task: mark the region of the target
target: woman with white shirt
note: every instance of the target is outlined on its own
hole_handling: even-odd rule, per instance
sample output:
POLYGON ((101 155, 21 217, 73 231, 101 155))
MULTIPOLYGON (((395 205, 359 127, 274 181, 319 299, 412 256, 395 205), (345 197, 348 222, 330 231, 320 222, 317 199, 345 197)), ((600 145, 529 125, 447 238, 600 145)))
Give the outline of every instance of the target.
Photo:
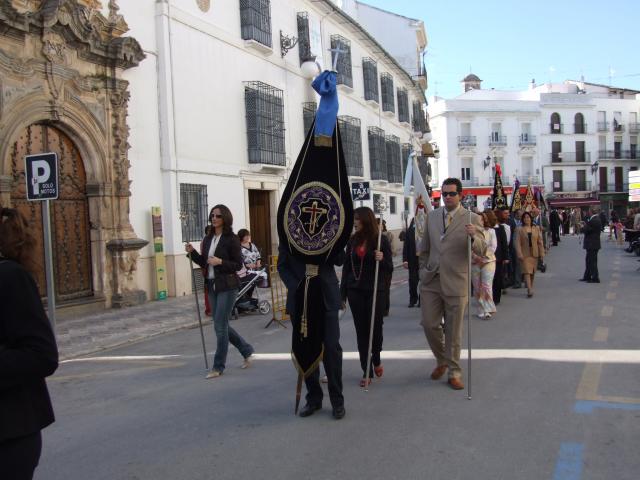
POLYGON ((493 282, 496 266, 496 260, 495 253, 497 246, 497 239, 494 228, 497 222, 496 215, 490 210, 481 213, 484 228, 482 231, 487 245, 485 253, 481 256, 474 253, 472 255, 472 279, 475 296, 479 306, 479 312, 477 316, 482 319, 490 319, 492 314, 496 312, 496 308, 493 299, 493 282))
POLYGON ((185 247, 192 260, 205 269, 205 281, 213 315, 213 322, 217 340, 217 346, 214 358, 212 371, 207 374, 206 379, 220 377, 225 369, 229 343, 235 346, 243 356, 244 360, 241 368, 249 368, 254 350, 229 324, 230 319, 239 286, 239 279, 236 272, 242 267, 243 261, 239 237, 232 230, 233 217, 229 209, 224 205, 218 204, 211 211, 209 217, 212 228, 207 236, 203 239, 201 255, 188 243, 185 247))

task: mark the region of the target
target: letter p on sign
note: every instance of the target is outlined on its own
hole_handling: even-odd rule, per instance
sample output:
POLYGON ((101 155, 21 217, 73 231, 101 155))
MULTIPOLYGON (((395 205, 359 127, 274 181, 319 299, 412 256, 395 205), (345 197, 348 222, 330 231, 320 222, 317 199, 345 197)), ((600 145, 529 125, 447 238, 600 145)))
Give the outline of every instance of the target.
POLYGON ((56 153, 42 153, 44 154, 29 155, 25 157, 25 172, 27 191, 27 200, 52 200, 58 198, 58 161, 56 153))

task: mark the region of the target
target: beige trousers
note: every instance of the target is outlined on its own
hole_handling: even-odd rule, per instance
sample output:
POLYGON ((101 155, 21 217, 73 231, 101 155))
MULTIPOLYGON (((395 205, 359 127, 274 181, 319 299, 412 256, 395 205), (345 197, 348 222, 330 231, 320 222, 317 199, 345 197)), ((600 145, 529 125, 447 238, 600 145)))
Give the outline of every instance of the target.
POLYGON ((439 275, 427 285, 421 288, 421 295, 420 299, 422 312, 422 325, 429 345, 437 361, 438 366, 446 364, 449 368, 449 377, 462 377, 462 370, 460 366, 461 339, 463 331, 463 320, 468 301, 468 295, 462 297, 444 296, 441 290, 439 275), (441 321, 444 316, 444 332, 441 325, 441 321))

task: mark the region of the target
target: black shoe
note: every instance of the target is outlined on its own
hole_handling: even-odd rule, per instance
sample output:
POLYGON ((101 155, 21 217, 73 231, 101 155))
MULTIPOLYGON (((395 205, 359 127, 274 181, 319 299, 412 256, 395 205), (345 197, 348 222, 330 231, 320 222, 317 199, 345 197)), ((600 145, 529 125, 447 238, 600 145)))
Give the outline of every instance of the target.
POLYGON ((410 303, 408 306, 408 308, 413 308, 415 307, 415 303, 410 303))
POLYGON ((595 279, 591 280, 587 280, 587 283, 600 283, 600 280, 598 279, 595 279))
POLYGON ((307 417, 313 415, 316 411, 321 409, 321 405, 316 405, 307 403, 302 409, 299 413, 300 418, 301 417, 307 417))
POLYGON ((584 282, 588 282, 589 280, 584 278, 580 278, 579 281, 584 282))
POLYGON ((333 408, 333 410, 332 414, 334 418, 338 420, 343 418, 346 414, 346 410, 345 410, 344 406, 338 406, 333 408))

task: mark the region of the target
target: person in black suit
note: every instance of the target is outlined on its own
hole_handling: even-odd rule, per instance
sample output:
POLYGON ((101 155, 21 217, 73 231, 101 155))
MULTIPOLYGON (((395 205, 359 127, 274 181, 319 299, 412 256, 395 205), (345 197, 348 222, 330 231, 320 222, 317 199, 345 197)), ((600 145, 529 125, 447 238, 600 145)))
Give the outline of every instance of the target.
POLYGON ((29 233, 27 220, 16 209, 0 209, 0 303, 2 311, 0 318, 0 471, 3 478, 14 480, 31 479, 38 464, 42 447, 41 430, 54 422, 54 415, 45 379, 54 373, 58 365, 58 353, 54 335, 41 301, 37 286, 29 270, 34 271, 31 259, 36 243, 29 233))
POLYGON ((237 273, 241 268, 243 264, 239 237, 232 230, 233 218, 232 214, 226 205, 219 204, 212 208, 209 215, 209 220, 213 228, 209 232, 202 242, 202 252, 198 253, 190 244, 185 244, 185 249, 190 255, 192 260, 205 269, 205 280, 213 316, 213 321, 217 342, 217 346, 213 361, 212 371, 207 374, 206 379, 221 377, 225 369, 229 343, 238 349, 244 360, 241 368, 248 368, 251 364, 251 357, 255 349, 243 339, 229 324, 231 315, 239 287, 239 279, 237 273))
POLYGON ((587 222, 582 222, 583 226, 582 230, 584 234, 583 247, 586 251, 586 256, 585 260, 586 266, 585 272, 583 276, 580 280, 589 283, 600 283, 597 261, 598 252, 601 247, 600 235, 601 233, 602 223, 599 216, 597 207, 591 207, 590 212, 591 216, 587 222))
POLYGON ((411 308, 419 305, 418 282, 419 284, 419 260, 416 254, 415 223, 415 217, 411 222, 405 233, 403 248, 403 267, 408 270, 409 276, 408 280, 409 286, 409 303, 408 307, 411 308))
MULTIPOLYGON (((325 311, 323 334, 324 351, 323 362, 324 369, 327 379, 329 395, 334 418, 339 419, 343 418, 345 414, 342 378, 342 348, 339 342, 340 338, 339 318, 338 313, 341 306, 340 295, 335 267, 343 264, 345 256, 344 251, 340 251, 329 261, 320 265, 318 273, 322 283, 322 289, 324 297, 325 311)), ((280 244, 277 266, 280 276, 287 289, 286 311, 291 315, 296 311, 296 291, 300 283, 305 277, 305 264, 290 254, 285 245, 280 244)), ((302 417, 308 417, 321 408, 323 397, 323 393, 320 383, 320 373, 318 368, 304 380, 307 389, 306 404, 298 414, 302 417)))
POLYGON ((364 387, 369 383, 374 374, 380 378, 383 374, 380 353, 382 349, 383 335, 382 330, 384 305, 385 285, 384 276, 393 270, 391 247, 387 238, 382 234, 380 250, 377 249, 378 237, 378 226, 373 211, 367 207, 359 207, 354 212, 354 233, 346 247, 346 259, 343 266, 340 288, 343 303, 348 300, 351 310, 356 331, 358 351, 363 375, 360 386, 364 387), (369 365, 369 372, 370 378, 366 380, 367 361, 373 301, 373 294, 376 294, 376 304, 374 320, 371 365, 369 365), (376 263, 380 262, 377 285, 374 284, 376 263))
MULTIPOLYGON (((495 252, 496 264, 492 287, 494 304, 497 305, 500 303, 502 291, 504 287, 504 281, 505 271, 508 266, 510 257, 509 254, 509 243, 504 223, 503 210, 495 210, 496 217, 499 219, 499 223, 494 227, 496 233, 497 247, 495 252)), ((505 207, 504 211, 508 211, 505 207)))
POLYGON ((560 239, 560 232, 561 220, 557 210, 554 208, 550 214, 550 220, 549 218, 552 240, 552 245, 557 246, 560 239))

